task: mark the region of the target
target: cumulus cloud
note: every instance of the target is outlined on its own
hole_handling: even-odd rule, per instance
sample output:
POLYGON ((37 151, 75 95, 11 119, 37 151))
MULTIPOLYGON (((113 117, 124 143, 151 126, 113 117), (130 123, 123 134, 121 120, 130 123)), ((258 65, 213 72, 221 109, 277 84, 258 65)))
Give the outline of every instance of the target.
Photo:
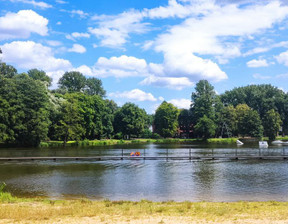
POLYGON ((168 103, 172 103, 172 104, 180 109, 189 109, 191 104, 191 100, 187 99, 171 99, 173 100, 169 100, 168 103))
POLYGON ((45 9, 52 8, 52 5, 40 1, 40 2, 33 0, 9 0, 10 2, 17 3, 23 3, 33 5, 34 7, 38 7, 42 9, 45 9))
POLYGON ((86 48, 83 46, 79 44, 73 44, 73 47, 69 49, 68 48, 68 52, 70 52, 81 53, 81 54, 86 52, 86 48))
POLYGON ((254 59, 246 63, 248 67, 253 68, 264 67, 268 67, 269 65, 266 60, 267 59, 262 59, 256 60, 258 59, 254 59))
POLYGON ((22 10, 17 13, 14 13, 10 12, 5 15, 6 16, 0 17, 0 40, 29 38, 31 34, 32 33, 36 33, 42 36, 44 36, 48 34, 48 27, 47 29, 48 20, 45 18, 41 16, 32 10, 22 10))
POLYGON ((13 41, 15 42, 7 43, 1 46, 3 53, 3 61, 10 63, 13 65, 17 65, 18 68, 25 69, 30 69, 35 68, 43 70, 47 72, 47 74, 53 78, 54 85, 52 86, 56 87, 55 83, 57 82, 60 77, 60 74, 63 75, 65 71, 71 70, 73 67, 69 61, 64 59, 54 57, 53 50, 49 47, 43 46, 42 44, 36 43, 32 41, 13 41))
POLYGON ((162 87, 171 89, 182 90, 183 88, 190 87, 194 85, 194 83, 190 81, 187 77, 159 77, 151 75, 139 83, 142 85, 153 85, 158 87, 162 87))
POLYGON ((148 23, 142 23, 143 15, 141 12, 132 10, 133 11, 124 12, 118 15, 114 16, 108 16, 104 15, 100 16, 94 16, 92 19, 98 23, 98 27, 89 27, 89 32, 94 35, 101 40, 101 46, 111 47, 112 48, 120 48, 126 43, 130 33, 134 33, 138 34, 145 33, 148 29, 148 23))
POLYGON ((100 57, 93 68, 93 73, 98 76, 100 77, 104 77, 113 76, 117 78, 130 77, 137 77, 146 76, 147 74, 147 64, 145 60, 144 59, 140 59, 130 56, 123 55, 119 57, 114 57, 108 58, 104 57, 100 57))
POLYGON ((107 94, 111 97, 119 98, 123 98, 128 99, 134 101, 157 101, 157 100, 151 93, 147 93, 139 89, 134 89, 130 91, 118 92, 107 94))
POLYGON ((283 52, 279 55, 275 57, 277 59, 278 63, 283 64, 286 66, 288 66, 288 51, 284 52, 283 52))

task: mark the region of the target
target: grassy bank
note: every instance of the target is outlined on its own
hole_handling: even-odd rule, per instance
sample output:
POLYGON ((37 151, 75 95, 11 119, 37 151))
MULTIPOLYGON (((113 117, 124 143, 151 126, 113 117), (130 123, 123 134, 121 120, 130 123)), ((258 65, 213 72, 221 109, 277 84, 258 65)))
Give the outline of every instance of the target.
MULTIPOLYGON (((74 141, 70 141, 66 143, 66 146, 70 147, 72 146, 76 147, 81 146, 102 146, 115 145, 136 144, 154 143, 159 144, 180 144, 200 142, 215 143, 219 143, 223 144, 225 143, 229 144, 232 143, 236 143, 237 138, 215 138, 206 140, 198 139, 182 139, 172 138, 169 138, 165 139, 144 139, 122 140, 111 139, 99 140, 92 140, 74 141)), ((41 142, 40 147, 62 147, 64 142, 60 141, 49 141, 47 142, 41 142)))
POLYGON ((179 223, 273 223, 287 223, 288 219, 288 202, 235 202, 225 203, 203 202, 154 202, 143 200, 138 202, 120 201, 111 201, 107 200, 101 201, 91 201, 86 199, 80 200, 59 200, 55 201, 44 199, 21 199, 12 197, 9 199, 4 199, 0 197, 0 223, 94 223, 179 223))

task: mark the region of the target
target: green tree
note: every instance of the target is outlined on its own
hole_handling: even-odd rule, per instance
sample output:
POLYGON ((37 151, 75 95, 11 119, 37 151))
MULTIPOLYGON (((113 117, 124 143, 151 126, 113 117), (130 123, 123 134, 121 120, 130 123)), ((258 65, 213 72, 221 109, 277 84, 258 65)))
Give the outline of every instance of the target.
POLYGON ((79 72, 75 71, 70 71, 72 72, 67 72, 60 78, 58 83, 61 90, 62 88, 70 93, 75 92, 81 92, 83 91, 86 84, 86 79, 84 75, 79 72))
POLYGON ((241 104, 236 107, 237 120, 237 125, 238 133, 243 136, 260 137, 264 136, 263 135, 263 128, 261 120, 258 112, 254 110, 251 109, 248 105, 244 104, 241 104))
POLYGON ((282 123, 279 113, 277 112, 273 109, 272 109, 265 113, 263 122, 264 130, 265 135, 269 137, 269 140, 275 140, 279 130, 282 123))
POLYGON ((132 103, 126 103, 116 112, 114 120, 114 129, 116 133, 117 133, 121 132, 123 135, 127 135, 130 140, 131 135, 134 135, 138 137, 144 130, 147 125, 147 115, 144 109, 141 109, 136 105, 132 103))
POLYGON ((20 145, 35 146, 39 145, 39 143, 47 138, 48 128, 50 123, 49 118, 49 110, 50 104, 46 87, 42 82, 33 80, 26 74, 12 76, 14 78, 5 78, 1 79, 0 92, 0 106, 1 110, 0 119, 2 133, 0 137, 2 141, 10 142, 14 142, 20 145))
POLYGON ((117 104, 112 100, 105 100, 105 102, 104 113, 102 117, 103 131, 103 136, 110 139, 111 138, 114 131, 113 123, 114 121, 114 117, 116 112, 118 108, 117 104))
POLYGON ((155 113, 154 122, 154 126, 155 130, 154 131, 161 136, 166 138, 167 137, 173 137, 177 132, 178 124, 178 120, 179 110, 172 104, 165 101, 157 108, 157 109, 155 113))
POLYGON ((15 76, 16 74, 17 76, 17 71, 13 66, 9 65, 5 64, 7 63, 1 63, 0 61, 0 77, 11 78, 15 76))
POLYGON ((200 118, 195 126, 195 131, 198 136, 205 139, 215 136, 216 126, 213 120, 212 120, 205 115, 201 118, 200 118))
POLYGON ((85 93, 89 95, 97 95, 103 98, 104 96, 105 98, 106 92, 103 88, 102 83, 103 82, 99 79, 95 78, 88 78, 86 81, 85 93))
POLYGON ((83 123, 83 118, 80 113, 80 109, 77 100, 72 97, 68 97, 61 105, 60 111, 57 122, 54 125, 55 133, 55 137, 56 137, 64 142, 64 146, 66 146, 67 141, 72 140, 80 140, 82 135, 86 132, 85 131, 82 125, 83 123))
POLYGON ((52 80, 44 71, 36 69, 32 69, 28 71, 28 73, 29 77, 30 77, 35 80, 39 80, 43 82, 47 83, 47 86, 51 86, 52 80))
POLYGON ((196 85, 195 90, 192 94, 191 100, 192 99, 191 109, 193 117, 194 123, 197 123, 200 118, 201 118, 205 115, 210 119, 214 121, 215 117, 215 111, 213 107, 213 106, 215 102, 216 92, 215 94, 214 87, 206 80, 200 80, 196 85))

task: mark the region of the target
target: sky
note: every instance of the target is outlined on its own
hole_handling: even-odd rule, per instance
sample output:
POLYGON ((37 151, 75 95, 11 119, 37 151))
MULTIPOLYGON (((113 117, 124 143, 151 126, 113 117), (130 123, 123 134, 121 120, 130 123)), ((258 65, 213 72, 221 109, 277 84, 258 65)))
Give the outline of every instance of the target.
POLYGON ((133 102, 151 114, 165 100, 180 108, 189 108, 191 101, 191 95, 198 80, 206 79, 214 86, 217 95, 234 88, 254 84, 270 84, 288 92, 288 5, 284 1, 226 0, 86 0, 82 1, 70 0, 0 0, 0 46, 2 53, 0 60, 15 67, 21 73, 33 68, 44 70, 53 80, 52 89, 57 87, 58 80, 67 71, 78 71, 87 77, 95 77, 102 80, 104 88, 107 92, 107 99, 112 99, 120 106, 127 102, 133 102))

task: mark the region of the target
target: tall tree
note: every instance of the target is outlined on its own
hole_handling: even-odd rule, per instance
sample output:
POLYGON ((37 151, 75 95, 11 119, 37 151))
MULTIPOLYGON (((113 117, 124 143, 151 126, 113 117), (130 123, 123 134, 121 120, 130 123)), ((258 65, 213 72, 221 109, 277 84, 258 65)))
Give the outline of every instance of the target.
POLYGON ((50 123, 49 118, 49 110, 50 104, 46 87, 42 82, 33 80, 26 74, 20 74, 22 75, 17 75, 10 79, 1 79, 0 92, 1 115, 0 116, 1 129, 6 131, 2 136, 2 140, 9 142, 15 142, 21 145, 27 145, 37 146, 41 140, 47 139, 48 127, 50 123))
POLYGON ((275 140, 278 134, 280 127, 282 123, 279 113, 277 112, 273 109, 272 109, 267 112, 266 113, 264 117, 263 123, 264 129, 264 134, 269 137, 269 140, 275 140))
POLYGON ((29 77, 30 77, 35 80, 39 80, 46 83, 48 85, 46 86, 51 86, 52 80, 44 71, 36 69, 32 69, 28 71, 28 73, 29 77))
POLYGON ((89 95, 97 95, 103 98, 104 96, 105 98, 106 92, 103 88, 102 83, 102 81, 101 80, 93 77, 94 78, 88 78, 86 81, 85 93, 89 95))
POLYGON ((154 122, 154 124, 155 132, 163 137, 173 137, 177 132, 178 124, 178 120, 179 110, 172 104, 165 101, 157 108, 157 109, 155 113, 154 122))
POLYGON ((196 85, 195 90, 196 91, 192 93, 191 99, 192 99, 191 109, 193 120, 194 125, 195 123, 195 134, 199 136, 203 136, 206 137, 207 135, 203 135, 203 130, 206 130, 206 126, 202 127, 201 126, 209 123, 211 125, 211 129, 209 129, 209 133, 210 137, 214 132, 214 135, 216 130, 215 117, 215 110, 214 106, 215 104, 216 94, 214 90, 214 87, 206 80, 200 80, 196 85))
POLYGON ((214 87, 206 80, 201 80, 196 84, 195 91, 196 92, 193 92, 191 97, 192 101, 191 108, 193 116, 193 118, 196 124, 198 120, 205 115, 209 118, 213 120, 215 119, 215 112, 213 106, 215 102, 215 98, 216 94, 214 90, 214 87))
POLYGON ((55 137, 56 137, 64 142, 64 146, 66 145, 67 141, 72 140, 80 140, 83 135, 85 131, 82 125, 83 123, 83 118, 80 113, 80 109, 77 100, 72 97, 68 97, 64 102, 62 102, 59 115, 57 120, 54 125, 55 133, 55 137))
POLYGON ((17 76, 17 71, 13 66, 9 65, 5 64, 7 63, 1 63, 0 61, 0 77, 11 78, 15 76, 16 74, 17 76))
POLYGON ((144 109, 141 109, 136 105, 132 103, 126 103, 116 112, 114 122, 114 128, 116 132, 120 132, 124 135, 127 135, 129 139, 132 135, 134 135, 138 137, 144 130, 147 125, 147 115, 144 109))
POLYGON ((72 72, 67 72, 60 78, 58 83, 61 90, 62 88, 70 93, 75 92, 83 92, 84 88, 86 84, 86 80, 85 76, 81 73, 76 71, 70 71, 72 72))

